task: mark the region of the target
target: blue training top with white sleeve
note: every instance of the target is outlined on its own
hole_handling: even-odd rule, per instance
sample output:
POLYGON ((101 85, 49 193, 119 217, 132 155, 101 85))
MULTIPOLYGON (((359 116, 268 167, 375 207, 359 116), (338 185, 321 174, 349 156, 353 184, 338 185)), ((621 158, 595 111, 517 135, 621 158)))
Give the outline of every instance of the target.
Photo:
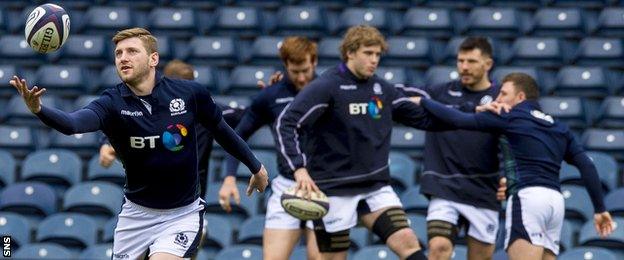
POLYGON ((155 85, 150 95, 138 97, 123 83, 105 91, 102 95, 84 108, 70 114, 56 109, 43 106, 37 116, 47 125, 65 134, 81 133, 102 130, 114 148, 126 171, 126 183, 124 189, 126 198, 133 202, 150 208, 167 209, 179 207, 190 204, 199 197, 198 160, 196 125, 200 123, 208 129, 223 148, 243 162, 253 174, 260 170, 261 165, 246 145, 223 120, 221 112, 206 89, 196 82, 163 77, 157 72, 155 85))
POLYGON ((388 161, 393 120, 409 126, 424 129, 432 129, 437 125, 424 109, 414 104, 393 86, 375 75, 367 79, 359 79, 343 64, 329 69, 303 89, 280 115, 276 124, 281 153, 284 155, 291 170, 305 167, 316 184, 322 191, 331 196, 354 195, 376 190, 388 184, 390 179, 388 161), (298 141, 298 136, 303 128, 306 132, 306 145, 305 150, 298 141))
POLYGON ((559 174, 560 167, 563 160, 577 167, 580 171, 596 212, 605 212, 602 191, 596 168, 581 146, 566 125, 553 119, 550 115, 543 113, 537 101, 526 100, 518 104, 508 113, 504 113, 500 116, 489 112, 473 114, 463 113, 445 106, 431 99, 422 99, 422 106, 440 119, 459 128, 485 131, 505 135, 509 143, 516 167, 515 172, 508 174, 508 194, 514 194, 519 190, 526 187, 539 186, 560 191, 559 174))

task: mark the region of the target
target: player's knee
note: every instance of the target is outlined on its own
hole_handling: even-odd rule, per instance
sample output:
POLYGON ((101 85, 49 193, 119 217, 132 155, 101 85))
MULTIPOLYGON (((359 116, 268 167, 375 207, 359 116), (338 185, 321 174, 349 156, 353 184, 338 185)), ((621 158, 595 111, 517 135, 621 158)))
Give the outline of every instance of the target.
MULTIPOLYGON (((380 214, 375 221, 372 230, 385 244, 389 237, 395 233, 403 229, 408 228, 407 230, 415 239, 415 236, 409 228, 409 224, 407 220, 407 216, 403 209, 399 208, 389 208, 380 214)), ((403 237, 409 234, 405 233, 399 237, 403 237)))
POLYGON ((345 230, 331 233, 326 232, 324 229, 315 229, 315 233, 318 247, 321 253, 328 253, 343 252, 348 250, 350 246, 349 229, 345 230))
POLYGON ((449 256, 452 252, 453 246, 450 240, 446 239, 448 238, 438 236, 433 238, 429 240, 428 247, 429 251, 432 256, 449 256))

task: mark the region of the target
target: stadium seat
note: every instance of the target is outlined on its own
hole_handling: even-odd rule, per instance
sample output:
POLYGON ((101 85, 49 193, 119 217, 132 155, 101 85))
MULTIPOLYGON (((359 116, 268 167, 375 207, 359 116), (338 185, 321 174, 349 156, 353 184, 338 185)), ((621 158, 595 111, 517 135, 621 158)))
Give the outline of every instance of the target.
POLYGON ((36 143, 36 139, 34 135, 34 131, 27 127, 4 126, 0 126, 0 147, 10 152, 14 157, 22 158, 31 151, 35 149, 36 143))
MULTIPOLYGON (((155 35, 156 39, 157 39, 159 58, 159 66, 166 66, 167 62, 168 62, 173 59, 175 55, 174 50, 174 40, 168 35, 155 35)), ((111 53, 114 57, 114 54, 111 50, 111 53)))
POLYGON ((114 183, 121 187, 125 184, 125 171, 122 164, 119 160, 115 160, 110 167, 106 168, 99 164, 99 154, 96 154, 89 160, 87 172, 87 180, 96 181, 104 181, 114 183))
MULTIPOLYGON (((605 194, 609 191, 617 188, 618 184, 618 175, 619 171, 617 162, 615 160, 611 155, 601 152, 593 151, 588 151, 587 154, 593 162, 598 172, 599 177, 603 187, 605 194)), ((577 168, 566 163, 563 163, 560 172, 560 182, 566 184, 585 185, 577 168)))
POLYGON ((246 245, 240 244, 242 245, 235 245, 226 248, 222 250, 216 255, 215 260, 229 260, 235 259, 258 260, 262 260, 262 247, 257 245, 246 245))
MULTIPOLYGON (((319 64, 332 66, 341 61, 341 55, 339 49, 342 39, 333 37, 323 37, 319 42, 318 46, 319 64)), ((321 74, 319 69, 317 66, 317 71, 319 75, 321 74)))
POLYGON ((561 250, 565 251, 566 250, 571 249, 575 246, 576 242, 576 238, 578 234, 578 232, 581 226, 579 223, 576 223, 568 219, 564 219, 561 232, 560 243, 561 250))
POLYGON ((566 52, 564 45, 558 38, 534 37, 520 37, 515 40, 510 49, 508 59, 510 64, 516 66, 535 66, 557 68, 564 62, 564 55, 566 52))
POLYGON ((573 260, 580 259, 591 260, 595 259, 606 260, 614 260, 618 259, 617 256, 607 249, 596 247, 576 247, 566 251, 561 254, 557 259, 566 260, 573 260))
POLYGON ((196 36, 191 39, 189 45, 189 55, 187 61, 195 65, 202 65, 225 66, 230 67, 239 63, 238 51, 240 51, 237 42, 234 38, 226 36, 196 36))
POLYGON ((82 252, 78 258, 78 259, 85 260, 92 260, 99 259, 97 260, 111 259, 112 257, 112 244, 108 243, 106 244, 98 244, 92 245, 87 248, 83 251, 82 252))
MULTIPOLYGON (((21 95, 14 95, 9 101, 5 111, 4 119, 7 124, 23 126, 30 126, 40 128, 47 128, 44 123, 28 109, 21 95)), ((44 95, 41 99, 42 104, 47 105, 45 106, 61 109, 63 109, 61 101, 54 95, 44 95)))
POLYGON ((243 37, 255 37, 263 34, 264 30, 262 23, 265 20, 261 11, 256 8, 248 6, 236 6, 234 7, 221 7, 217 9, 214 15, 214 25, 209 29, 211 35, 224 35, 233 36, 237 35, 243 37))
POLYGON ((350 229, 349 235, 351 243, 351 248, 357 250, 361 249, 369 245, 370 245, 370 234, 369 230, 365 227, 359 226, 350 229))
POLYGON ((300 35, 315 38, 317 38, 326 32, 326 16, 322 7, 316 6, 285 6, 280 8, 277 13, 276 28, 278 35, 300 35))
POLYGON ((223 0, 168 0, 168 1, 172 6, 181 7, 189 7, 201 10, 208 9, 213 9, 223 4, 223 0))
POLYGON ((148 15, 148 22, 147 24, 149 29, 152 34, 161 35, 167 35, 171 37, 183 37, 185 38, 190 37, 199 33, 199 29, 197 28, 198 20, 194 10, 190 8, 159 7, 158 7, 152 9, 148 15))
POLYGON ((494 253, 492 257, 493 260, 508 260, 508 257, 506 251, 503 249, 497 249, 494 253))
POLYGON ((544 113, 552 115, 553 117, 566 123, 570 128, 582 129, 586 128, 589 122, 586 114, 583 100, 578 97, 559 97, 548 96, 539 98, 539 103, 544 113))
MULTIPOLYGON (((254 150, 253 152, 261 163, 264 165, 269 174, 269 180, 271 180, 277 176, 278 172, 277 160, 275 151, 269 150, 254 150)), ((237 180, 246 183, 251 176, 249 169, 242 163, 237 166, 236 175, 237 180)), ((221 167, 221 179, 224 179, 227 175, 225 167, 221 167)), ((270 140, 273 141, 272 137, 270 140)))
POLYGON ((239 229, 237 243, 240 244, 251 244, 262 245, 262 239, 264 227, 265 220, 265 216, 253 216, 253 217, 246 219, 241 225, 239 229))
MULTIPOLYGON (((231 201, 232 209, 232 213, 226 213, 221 207, 218 201, 218 193, 221 185, 208 185, 206 193, 205 200, 207 205, 206 210, 207 213, 220 214, 226 216, 228 220, 232 223, 235 230, 238 230, 238 228, 245 219, 257 215, 260 211, 260 196, 257 192, 250 196, 240 196, 240 205, 237 205, 233 200, 231 201)), ((244 194, 248 185, 241 183, 237 185, 240 194, 244 194)))
POLYGON ((264 0, 260 1, 250 0, 229 0, 235 4, 233 5, 242 6, 248 6, 261 7, 265 9, 276 9, 283 4, 284 4, 285 1, 281 0, 264 0))
POLYGON ((454 35, 453 20, 449 9, 439 8, 413 7, 408 9, 403 18, 402 27, 400 30, 401 35, 442 38, 449 38, 454 35))
POLYGON ((554 5, 552 6, 568 7, 573 6, 571 7, 593 8, 599 8, 603 7, 609 2, 614 2, 610 0, 549 0, 549 4, 554 5))
POLYGON ((99 94, 103 92, 105 90, 109 88, 112 88, 121 83, 121 79, 119 77, 117 73, 116 67, 114 65, 110 65, 103 68, 100 74, 98 82, 99 82, 98 86, 94 88, 91 92, 93 94, 99 94))
POLYGON ((467 34, 472 35, 511 38, 521 35, 526 31, 523 16, 518 10, 511 8, 479 7, 472 8, 468 16, 464 30, 467 34))
POLYGON ((22 182, 7 186, 0 194, 0 210, 18 213, 28 218, 32 224, 57 211, 57 196, 53 189, 49 185, 38 182, 22 182))
POLYGON ((406 154, 395 152, 391 152, 389 156, 390 175, 392 179, 392 185, 395 189, 395 191, 399 194, 411 187, 415 185, 416 181, 415 182, 417 171, 419 169, 418 164, 406 154))
POLYGON ((91 34, 111 36, 118 31, 128 28, 131 28, 136 22, 136 16, 129 7, 107 5, 105 6, 92 6, 85 12, 84 29, 84 33, 91 34))
POLYGON ((458 260, 463 259, 467 259, 468 257, 468 250, 466 246, 464 245, 455 245, 453 249, 453 251, 451 255, 451 259, 456 259, 458 260))
MULTIPOLYGON (((292 257, 289 259, 299 260, 299 259, 303 260, 304 259, 308 259, 307 254, 307 248, 304 246, 296 246, 293 250, 290 257, 292 257)), ((352 229, 351 232, 353 231, 352 229)))
POLYGON ((600 238, 595 229, 593 220, 585 223, 581 229, 579 235, 579 245, 586 246, 595 246, 612 249, 620 249, 624 248, 624 218, 620 217, 613 217, 614 224, 613 233, 606 238, 600 238))
POLYGON ((386 9, 380 8, 349 7, 347 7, 339 14, 338 23, 338 35, 343 35, 346 30, 353 26, 365 24, 375 27, 383 33, 388 33, 391 29, 389 13, 386 9))
POLYGON ((350 5, 354 3, 350 0, 296 0, 287 0, 287 2, 291 3, 295 3, 295 2, 301 5, 310 5, 321 6, 329 9, 336 10, 341 10, 350 5))
POLYGON ((426 71, 425 76, 426 85, 430 86, 445 83, 450 81, 459 80, 459 74, 456 69, 456 67, 448 66, 432 66, 426 71))
POLYGON ((584 24, 584 18, 580 8, 540 8, 534 13, 533 22, 532 34, 536 36, 553 37, 557 37, 561 38, 565 37, 572 38, 579 38, 583 36, 585 31, 584 24))
POLYGON ((613 156, 617 161, 624 159, 624 133, 619 130, 593 129, 587 129, 583 134, 581 139, 584 146, 587 150, 591 150, 602 151, 608 153, 613 156))
POLYGON ((400 258, 396 254, 389 249, 386 245, 371 245, 373 246, 368 246, 360 249, 353 255, 353 259, 370 260, 386 259, 391 260, 397 260, 400 258))
POLYGON ((263 126, 250 137, 247 142, 252 149, 258 149, 273 150, 275 147, 275 143, 270 127, 266 126, 263 126))
POLYGON ((416 213, 426 215, 429 201, 424 195, 420 193, 420 188, 417 184, 409 188, 400 195, 400 199, 403 205, 404 210, 409 213, 416 213))
POLYGON ((0 149, 0 165, 3 167, 0 167, 0 189, 14 183, 16 176, 16 166, 17 164, 15 159, 12 154, 5 150, 0 149))
POLYGON ((227 248, 231 246, 233 242, 233 229, 231 224, 228 220, 226 216, 217 215, 213 214, 206 214, 204 218, 205 219, 204 226, 204 239, 203 246, 207 251, 205 252, 213 258, 221 249, 227 248))
POLYGON ((49 148, 67 149, 74 152, 83 158, 91 158, 98 150, 100 146, 99 140, 101 136, 98 132, 92 132, 81 134, 66 135, 61 133, 57 131, 50 131, 50 141, 49 148))
POLYGON ((269 78, 275 71, 274 67, 264 66, 249 66, 243 65, 235 67, 231 73, 230 78, 230 84, 228 88, 228 93, 235 95, 252 95, 257 94, 260 90, 257 85, 257 81, 261 80, 267 82, 269 78))
POLYGON ((58 95, 65 96, 70 96, 74 97, 84 93, 89 89, 87 81, 88 76, 86 70, 78 66, 70 65, 41 65, 36 73, 36 76, 31 85, 36 85, 44 87, 58 95))
POLYGON ((422 158, 422 152, 424 148, 425 135, 424 131, 406 127, 402 126, 394 126, 391 136, 391 149, 394 150, 404 152, 413 157, 422 158))
POLYGON ((107 46, 109 45, 107 39, 105 40, 104 36, 98 35, 71 35, 60 51, 60 62, 63 64, 85 66, 93 66, 100 68, 106 65, 109 63, 107 59, 112 50, 108 50, 107 46))
POLYGON ((118 219, 117 216, 115 216, 108 220, 102 227, 102 242, 108 243, 112 243, 113 241, 114 234, 114 230, 116 227, 118 219))
POLYGON ((56 189, 58 195, 62 195, 66 189, 75 184, 79 183, 81 178, 82 162, 80 158, 74 153, 68 150, 60 149, 46 149, 44 150, 38 150, 30 154, 24 159, 21 174, 21 179, 27 181, 41 181, 49 184, 56 189))
POLYGON ((436 63, 438 50, 434 48, 439 44, 436 44, 430 40, 425 38, 407 37, 390 37, 387 39, 388 49, 387 54, 383 56, 382 64, 385 66, 400 66, 424 68, 436 63))
POLYGON ((624 37, 624 21, 622 18, 624 14, 624 8, 620 7, 606 7, 602 9, 601 8, 598 18, 596 19, 597 25, 593 28, 592 32, 598 35, 608 37, 624 37))
POLYGON ((624 200, 621 199, 624 198, 624 187, 621 188, 612 190, 611 192, 606 195, 605 200, 605 204, 607 209, 612 215, 623 216, 624 216, 624 200))
POLYGON ((500 66, 493 70, 491 79, 496 82, 500 83, 501 81, 507 74, 517 72, 525 73, 529 75, 535 79, 540 89, 540 93, 549 93, 554 87, 554 78, 551 77, 550 74, 544 72, 537 67, 532 67, 504 66, 500 66))
POLYGON ((124 201, 124 193, 121 188, 107 182, 99 181, 93 181, 89 182, 82 182, 71 187, 65 194, 62 207, 63 211, 81 213, 91 216, 95 220, 102 224, 119 212, 124 201))
POLYGON ((427 233, 427 223, 425 215, 417 214, 408 214, 408 221, 410 225, 410 227, 417 236, 419 241, 421 245, 427 245, 428 238, 427 233))
POLYGON ((589 67, 568 66, 561 68, 557 74, 557 82, 554 91, 554 95, 569 96, 577 96, 597 98, 601 98, 607 96, 612 92, 612 88, 609 83, 613 81, 610 74, 603 67, 589 67))
POLYGON ((250 61, 253 65, 272 66, 282 66, 282 62, 280 58, 279 51, 283 41, 284 37, 264 36, 259 36, 253 43, 251 47, 251 54, 250 61))
POLYGON ((36 240, 39 242, 48 242, 60 244, 70 249, 77 249, 82 250, 96 243, 97 239, 97 227, 96 223, 93 219, 86 215, 78 213, 57 213, 46 218, 41 222, 37 229, 36 240))
POLYGON ((12 248, 18 248, 22 246, 30 243, 31 226, 28 220, 22 216, 18 214, 10 212, 0 212, 0 235, 4 236, 8 235, 12 238, 11 244, 12 248))
POLYGON ((50 243, 35 243, 26 245, 15 251, 12 257, 19 259, 71 259, 76 256, 69 250, 62 246, 56 244, 50 243))
POLYGON ((16 89, 11 85, 9 83, 13 76, 14 75, 18 75, 23 76, 19 68, 12 64, 0 64, 0 97, 11 97, 17 93, 16 89))
POLYGON ((81 109, 85 107, 93 101, 99 98, 99 96, 95 95, 84 95, 80 96, 75 100, 71 106, 71 110, 68 111, 73 111, 81 109))
POLYGON ((566 219, 580 223, 593 219, 593 212, 594 212, 590 197, 589 196, 585 187, 574 185, 561 185, 561 192, 565 201, 566 219))
POLYGON ((411 85, 412 80, 412 76, 408 70, 403 67, 389 67, 381 66, 376 69, 375 73, 377 76, 394 85, 411 85))
POLYGON ((10 64, 20 66, 36 66, 44 64, 46 56, 42 54, 38 54, 30 48, 23 35, 4 35, 0 37, 0 64, 10 64))
POLYGON ((624 96, 609 96, 604 99, 601 105, 600 110, 597 117, 595 126, 603 128, 624 128, 624 96))
POLYGON ((624 52, 622 40, 617 38, 585 38, 581 40, 575 56, 575 64, 586 66, 601 66, 618 67, 623 65, 624 52))
POLYGON ((209 89, 211 94, 217 94, 226 86, 222 86, 220 82, 220 74, 219 70, 214 67, 210 66, 202 65, 194 66, 194 77, 196 82, 209 89))

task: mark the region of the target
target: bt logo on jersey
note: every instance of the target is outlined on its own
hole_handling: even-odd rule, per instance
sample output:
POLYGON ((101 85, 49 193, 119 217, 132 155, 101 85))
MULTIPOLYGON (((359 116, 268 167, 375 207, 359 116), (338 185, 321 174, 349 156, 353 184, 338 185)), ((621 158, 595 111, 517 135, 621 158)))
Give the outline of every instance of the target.
POLYGON ((383 109, 383 105, 381 101, 377 96, 373 96, 368 103, 349 103, 349 115, 364 115, 368 114, 371 118, 376 119, 381 118, 381 109, 383 109))
POLYGON ((141 137, 131 136, 130 139, 130 145, 132 148, 141 149, 145 148, 147 144, 147 146, 152 149, 156 147, 156 139, 160 139, 160 136, 153 136, 141 137))

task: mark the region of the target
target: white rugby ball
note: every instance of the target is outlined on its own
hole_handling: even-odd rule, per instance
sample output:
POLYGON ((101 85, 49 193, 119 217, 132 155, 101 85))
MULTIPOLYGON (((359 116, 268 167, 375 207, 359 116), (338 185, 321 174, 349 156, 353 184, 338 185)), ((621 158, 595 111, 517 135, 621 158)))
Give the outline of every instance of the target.
POLYGON ((25 35, 26 41, 34 51, 41 53, 48 53, 59 49, 66 41, 69 35, 70 27, 70 20, 69 16, 63 8, 57 5, 48 3, 36 7, 28 16, 25 26, 25 35))
POLYGON ((326 215, 329 209, 329 201, 326 195, 321 192, 311 192, 311 199, 309 200, 304 198, 301 190, 295 194, 295 187, 291 187, 284 192, 281 197, 281 204, 287 213, 301 220, 314 220, 319 219, 326 215))

